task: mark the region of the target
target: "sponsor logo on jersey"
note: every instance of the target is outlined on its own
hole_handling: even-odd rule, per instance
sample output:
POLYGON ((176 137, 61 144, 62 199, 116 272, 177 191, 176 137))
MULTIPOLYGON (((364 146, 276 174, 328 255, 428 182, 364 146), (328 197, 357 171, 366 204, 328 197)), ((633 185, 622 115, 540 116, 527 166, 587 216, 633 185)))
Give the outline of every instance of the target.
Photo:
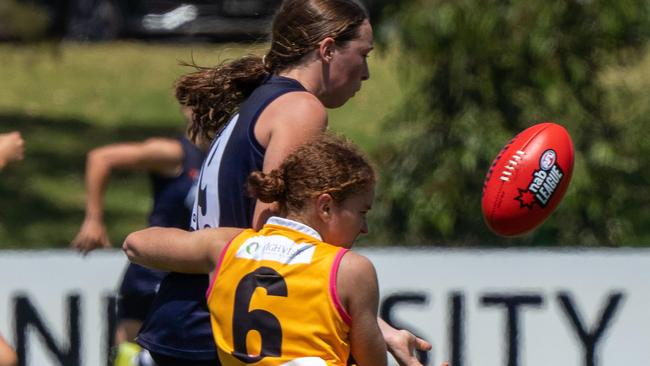
POLYGON ((540 168, 535 170, 532 175, 532 178, 526 189, 517 188, 520 194, 514 198, 520 203, 520 208, 527 208, 532 210, 534 205, 537 204, 542 207, 546 207, 564 177, 564 172, 557 163, 557 153, 553 150, 548 148, 541 156, 539 162, 540 168))
POLYGON ((304 244, 297 243, 286 237, 277 235, 271 236, 258 236, 247 239, 238 249, 236 256, 238 258, 248 259, 257 261, 268 260, 286 264, 311 263, 313 255, 315 251, 315 246, 311 244, 304 244))

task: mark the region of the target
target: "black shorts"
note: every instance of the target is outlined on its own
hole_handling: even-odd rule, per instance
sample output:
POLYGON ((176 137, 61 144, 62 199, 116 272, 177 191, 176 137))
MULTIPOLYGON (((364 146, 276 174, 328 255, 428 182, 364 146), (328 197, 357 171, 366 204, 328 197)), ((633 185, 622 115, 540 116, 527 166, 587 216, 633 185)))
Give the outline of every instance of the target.
POLYGON ((124 275, 119 289, 118 306, 118 320, 136 320, 143 321, 147 315, 150 307, 157 293, 160 282, 167 272, 157 271, 133 263, 129 263, 124 275))

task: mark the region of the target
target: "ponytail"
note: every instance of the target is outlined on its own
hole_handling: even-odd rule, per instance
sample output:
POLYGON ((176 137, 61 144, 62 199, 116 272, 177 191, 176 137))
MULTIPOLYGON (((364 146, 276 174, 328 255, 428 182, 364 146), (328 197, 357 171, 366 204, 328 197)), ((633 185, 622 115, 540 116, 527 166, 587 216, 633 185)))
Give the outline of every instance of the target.
POLYGON ((193 142, 204 141, 212 141, 218 133, 233 115, 237 112, 240 105, 265 79, 268 75, 261 57, 253 56, 246 56, 236 60, 222 64, 216 67, 202 67, 190 62, 182 65, 194 67, 196 71, 182 76, 175 82, 175 92, 176 98, 181 105, 191 108, 192 114, 192 119, 187 131, 188 136, 193 142))

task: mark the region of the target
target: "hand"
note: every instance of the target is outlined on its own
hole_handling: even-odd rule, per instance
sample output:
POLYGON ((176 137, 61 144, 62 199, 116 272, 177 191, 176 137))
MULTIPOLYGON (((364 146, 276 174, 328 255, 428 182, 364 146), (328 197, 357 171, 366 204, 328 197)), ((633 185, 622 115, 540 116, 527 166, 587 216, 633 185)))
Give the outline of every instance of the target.
POLYGON ((394 330, 395 333, 391 337, 385 337, 388 350, 393 356, 400 366, 423 366, 415 356, 416 350, 423 351, 428 351, 432 349, 432 345, 428 342, 418 337, 406 330, 394 330))
POLYGON ((379 318, 379 325, 387 345, 388 350, 393 356, 400 366, 422 366, 422 365, 415 356, 415 350, 428 351, 432 349, 432 345, 428 342, 418 337, 406 330, 398 330, 392 327, 379 318))
POLYGON ((105 226, 101 221, 85 219, 79 232, 70 244, 71 247, 76 249, 85 255, 91 251, 98 248, 109 248, 111 245, 105 226))
POLYGON ((0 134, 0 170, 7 164, 14 161, 21 161, 24 157, 24 141, 21 136, 20 132, 16 131, 4 134, 0 134))

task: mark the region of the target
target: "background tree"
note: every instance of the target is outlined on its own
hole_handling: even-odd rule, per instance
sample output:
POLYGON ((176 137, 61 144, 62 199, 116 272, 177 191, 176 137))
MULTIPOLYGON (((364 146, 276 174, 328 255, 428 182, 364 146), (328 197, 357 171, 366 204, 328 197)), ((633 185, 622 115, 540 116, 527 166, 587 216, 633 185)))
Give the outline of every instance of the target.
POLYGON ((650 148, 644 133, 650 131, 646 107, 628 112, 621 104, 645 94, 642 90, 626 95, 603 82, 602 73, 607 66, 629 63, 635 60, 646 40, 649 2, 639 0, 555 0, 539 2, 492 0, 411 0, 394 3, 382 14, 394 14, 388 27, 402 49, 404 80, 409 80, 412 92, 400 111, 388 119, 386 127, 394 137, 378 153, 382 182, 378 194, 371 242, 411 244, 466 245, 621 245, 650 244, 650 210, 648 153, 650 148), (521 238, 502 239, 489 232, 482 220, 480 202, 483 179, 492 159, 504 143, 521 130, 541 121, 554 121, 565 126, 574 140, 576 159, 573 180, 559 208, 541 228, 521 238))
POLYGON ((46 12, 42 7, 26 2, 19 2, 15 0, 3 0, 0 4, 0 40, 9 39, 15 39, 23 41, 32 41, 44 38, 51 22, 46 12))

